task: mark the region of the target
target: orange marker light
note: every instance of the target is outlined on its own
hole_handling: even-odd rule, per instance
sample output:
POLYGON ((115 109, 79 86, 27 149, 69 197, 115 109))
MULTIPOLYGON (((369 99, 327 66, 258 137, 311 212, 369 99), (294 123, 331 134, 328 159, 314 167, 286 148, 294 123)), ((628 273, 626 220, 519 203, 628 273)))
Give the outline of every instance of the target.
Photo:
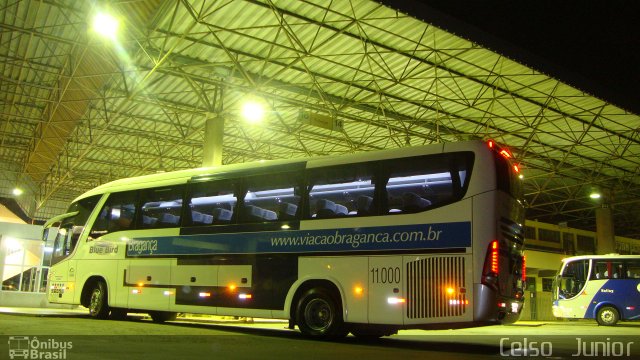
POLYGON ((500 154, 504 156, 506 158, 511 158, 511 154, 506 150, 504 150, 504 149, 500 151, 500 154))
POLYGON ((446 288, 446 293, 449 295, 453 295, 455 292, 454 288, 450 287, 446 288))

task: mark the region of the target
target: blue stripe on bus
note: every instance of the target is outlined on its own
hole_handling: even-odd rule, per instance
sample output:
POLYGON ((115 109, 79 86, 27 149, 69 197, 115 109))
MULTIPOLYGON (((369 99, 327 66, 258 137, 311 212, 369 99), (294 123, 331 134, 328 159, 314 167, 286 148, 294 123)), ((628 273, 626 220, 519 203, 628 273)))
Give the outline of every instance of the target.
POLYGON ((471 222, 452 222, 431 224, 372 227, 347 228, 312 230, 301 230, 206 234, 135 238, 127 243, 127 256, 203 255, 210 254, 280 253, 354 251, 377 251, 450 248, 471 246, 471 222))
MULTIPOLYGON (((612 305, 619 309, 621 320, 629 320, 638 318, 640 315, 640 279, 610 279, 605 282, 594 295, 585 313, 585 318, 590 319, 594 319, 601 306, 606 305, 612 305)), ((593 282, 598 280, 589 280, 593 282)))

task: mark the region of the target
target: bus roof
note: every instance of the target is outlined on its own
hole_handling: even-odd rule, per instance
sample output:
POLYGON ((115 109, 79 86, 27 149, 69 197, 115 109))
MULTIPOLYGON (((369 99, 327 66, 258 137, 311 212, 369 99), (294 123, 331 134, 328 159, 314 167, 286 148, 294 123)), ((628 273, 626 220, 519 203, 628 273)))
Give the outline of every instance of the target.
POLYGON ((76 198, 74 202, 87 197, 110 192, 131 190, 185 183, 192 178, 201 176, 240 172, 278 166, 301 164, 308 168, 312 168, 361 162, 441 153, 445 151, 472 151, 476 152, 483 148, 488 148, 482 140, 471 140, 454 143, 440 143, 411 147, 380 150, 350 154, 332 155, 317 157, 271 160, 264 160, 246 163, 240 163, 210 167, 197 168, 160 173, 120 179, 106 183, 84 193, 76 198))
POLYGON ((562 262, 566 262, 578 260, 593 259, 597 260, 604 259, 640 259, 640 255, 623 255, 615 253, 599 255, 586 255, 574 256, 562 259, 562 262))

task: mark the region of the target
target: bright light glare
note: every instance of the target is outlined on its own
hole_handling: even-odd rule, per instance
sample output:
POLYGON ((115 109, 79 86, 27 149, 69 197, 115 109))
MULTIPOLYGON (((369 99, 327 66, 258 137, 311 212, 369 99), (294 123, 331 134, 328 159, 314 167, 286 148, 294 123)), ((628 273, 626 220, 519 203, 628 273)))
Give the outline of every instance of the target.
POLYGON ((13 195, 15 196, 19 196, 23 194, 23 190, 19 188, 14 188, 12 191, 13 195))
POLYGON ((115 38, 119 25, 119 23, 117 19, 110 15, 105 13, 98 13, 94 19, 93 26, 93 30, 100 35, 111 39, 115 38))
POLYGON ((247 120, 252 123, 256 123, 261 121, 264 117, 264 110, 261 104, 254 102, 247 102, 242 105, 241 115, 247 120))
POLYGON ((401 304, 406 302, 406 299, 402 298, 394 297, 389 297, 387 300, 388 304, 394 305, 397 304, 401 304))
POLYGON ((601 194, 599 193, 592 193, 589 195, 591 199, 599 199, 601 196, 601 194))
POLYGON ((446 290, 447 294, 452 295, 455 293, 455 289, 451 287, 450 287, 446 288, 446 290))

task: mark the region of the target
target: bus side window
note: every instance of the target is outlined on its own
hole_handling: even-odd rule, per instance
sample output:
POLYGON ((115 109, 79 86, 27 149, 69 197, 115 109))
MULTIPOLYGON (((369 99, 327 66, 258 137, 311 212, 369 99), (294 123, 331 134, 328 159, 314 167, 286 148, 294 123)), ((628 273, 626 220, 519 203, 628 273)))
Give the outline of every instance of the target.
POLYGON ((293 220, 298 218, 298 210, 300 203, 299 189, 301 186, 298 175, 294 173, 279 173, 248 177, 245 180, 245 192, 243 198, 242 215, 241 213, 240 222, 248 223, 293 220))
POLYGON ((189 194, 187 198, 187 210, 185 222, 182 223, 186 226, 198 226, 221 225, 233 223, 238 201, 236 194, 236 184, 231 180, 212 180, 214 181, 197 182, 190 185, 189 194))
POLYGON ((375 163, 360 163, 326 168, 312 169, 308 171, 308 182, 309 190, 307 218, 321 219, 354 216, 368 216, 377 214, 376 208, 374 179, 375 163))
POLYGON ((137 191, 127 191, 129 192, 114 193, 110 195, 100 212, 91 230, 90 235, 91 239, 95 239, 108 233, 124 230, 129 230, 133 229, 135 225, 136 205, 137 191))
POLYGON ((452 177, 449 168, 448 157, 441 155, 425 156, 414 158, 397 159, 392 161, 385 161, 382 168, 387 169, 386 200, 388 213, 411 213, 423 211, 438 203, 451 200, 454 194, 452 177))
POLYGON ((625 260, 626 270, 626 277, 629 279, 636 279, 640 278, 640 260, 628 259, 629 260, 625 260))
POLYGON ((141 222, 139 228, 145 229, 150 228, 179 227, 182 209, 183 187, 182 185, 168 187, 147 189, 141 192, 141 206, 140 208, 142 216, 141 222))

